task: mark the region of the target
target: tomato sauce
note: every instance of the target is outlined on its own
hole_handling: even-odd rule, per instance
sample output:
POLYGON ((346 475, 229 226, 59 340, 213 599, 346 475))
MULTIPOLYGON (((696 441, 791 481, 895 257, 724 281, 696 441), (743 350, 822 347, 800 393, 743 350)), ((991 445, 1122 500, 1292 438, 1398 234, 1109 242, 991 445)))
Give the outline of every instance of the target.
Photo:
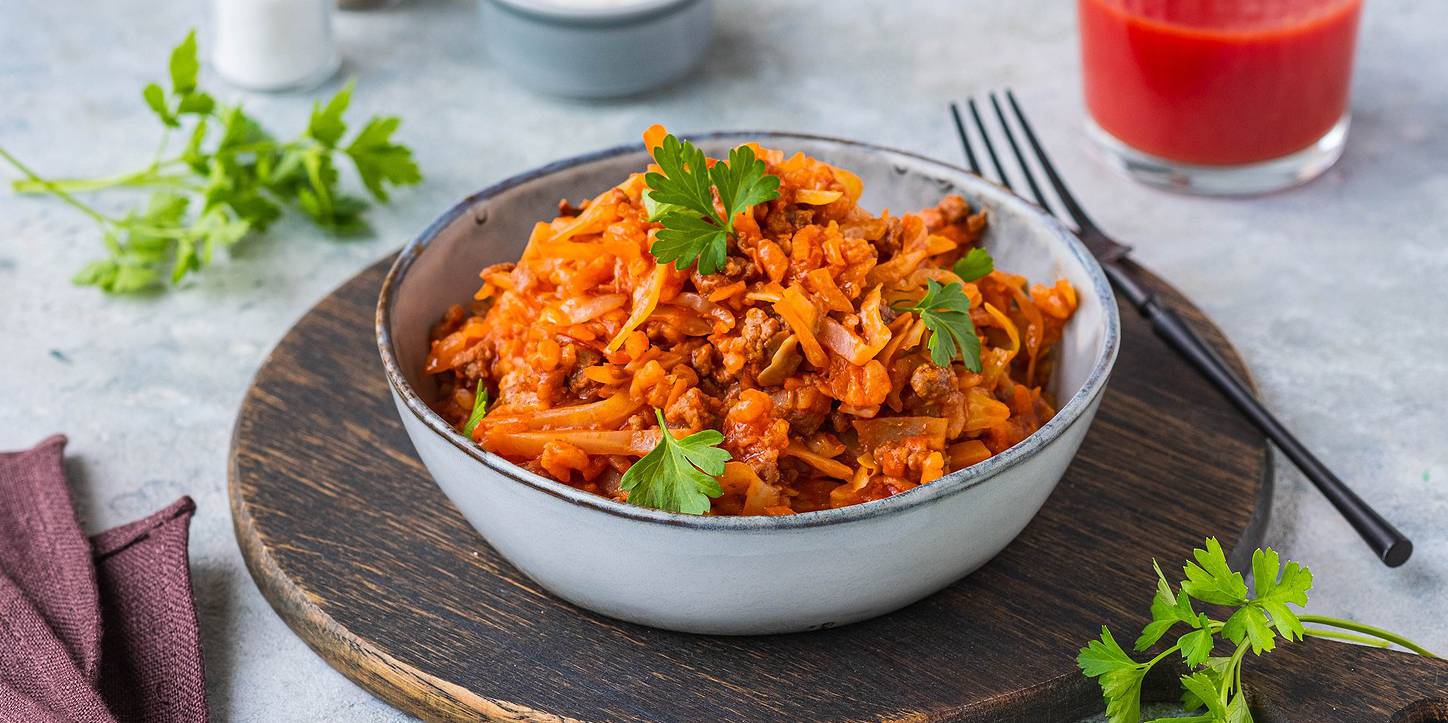
POLYGON ((1355 37, 1363 0, 1300 0, 1185 2, 1166 0, 1078 0, 1086 103, 1095 122, 1118 139, 1143 152, 1174 161, 1208 165, 1242 164, 1277 158, 1307 148, 1329 131, 1347 110, 1355 37))

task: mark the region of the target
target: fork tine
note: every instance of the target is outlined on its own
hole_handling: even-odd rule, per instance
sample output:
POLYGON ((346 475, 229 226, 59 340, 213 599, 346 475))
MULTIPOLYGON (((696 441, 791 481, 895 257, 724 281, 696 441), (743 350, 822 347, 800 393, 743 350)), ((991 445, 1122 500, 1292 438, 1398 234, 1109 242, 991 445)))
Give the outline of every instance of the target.
POLYGON ((1042 192, 1017 142, 1014 134, 1003 112, 995 92, 989 93, 989 99, 1009 146, 1013 153, 1024 177, 1037 203, 1049 213, 1053 213, 1042 192))
POLYGON ((989 157, 1003 186, 1009 190, 1014 190, 1009 178, 1006 174, 990 139, 990 135, 987 130, 978 111, 977 105, 973 97, 966 102, 989 157))
POLYGON ((1062 204, 1083 233, 1097 230, 1096 226, 1086 214, 1064 183, 1034 133, 1012 91, 1007 88, 1005 95, 1036 157, 1062 204))
POLYGON ((958 104, 953 101, 950 104, 950 109, 966 158, 970 170, 977 175, 981 175, 981 169, 975 155, 959 110, 958 104))

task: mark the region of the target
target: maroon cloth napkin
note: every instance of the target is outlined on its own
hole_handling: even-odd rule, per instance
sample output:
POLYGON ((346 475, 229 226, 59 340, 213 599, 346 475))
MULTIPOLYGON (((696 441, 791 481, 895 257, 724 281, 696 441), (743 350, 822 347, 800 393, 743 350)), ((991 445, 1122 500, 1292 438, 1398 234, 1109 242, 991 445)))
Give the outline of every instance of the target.
POLYGON ((187 496, 144 519, 87 538, 76 521, 62 465, 65 437, 56 435, 27 451, 0 454, 0 720, 49 722, 136 721, 206 721, 207 713, 201 652, 190 582, 187 548, 189 523, 195 504, 187 496))

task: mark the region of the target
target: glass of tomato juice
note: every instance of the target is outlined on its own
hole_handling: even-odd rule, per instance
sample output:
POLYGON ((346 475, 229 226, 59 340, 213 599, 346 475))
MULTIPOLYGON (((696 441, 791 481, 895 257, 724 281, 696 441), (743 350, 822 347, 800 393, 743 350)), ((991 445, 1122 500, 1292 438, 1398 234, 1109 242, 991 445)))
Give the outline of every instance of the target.
POLYGON ((1078 0, 1085 98, 1089 114, 1088 128, 1110 158, 1138 179, 1150 184, 1198 193, 1224 195, 1262 193, 1300 184, 1322 173, 1340 157, 1347 136, 1349 85, 1362 0, 1078 0))

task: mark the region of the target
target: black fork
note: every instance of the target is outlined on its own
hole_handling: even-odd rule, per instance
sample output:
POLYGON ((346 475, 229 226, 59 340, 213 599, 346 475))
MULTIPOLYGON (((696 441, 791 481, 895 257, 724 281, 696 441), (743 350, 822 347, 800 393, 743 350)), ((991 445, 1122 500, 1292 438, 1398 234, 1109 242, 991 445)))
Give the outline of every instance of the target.
MULTIPOLYGON (((1212 383, 1245 417, 1269 437, 1327 498, 1387 566, 1395 567, 1404 563, 1411 555, 1413 543, 1367 504, 1287 430, 1258 400, 1251 390, 1184 320, 1133 274, 1135 264, 1126 258, 1131 248, 1110 238, 1093 222, 1068 189, 1040 143, 1013 93, 1008 89, 1003 93, 1019 128, 1066 215, 1065 220, 1100 263, 1113 288, 1153 325, 1154 332, 1212 383)), ((1027 161, 997 94, 992 92, 986 97, 1032 199, 1049 213, 1061 217, 1046 198, 1027 161)), ((973 124, 1001 185, 1015 192, 975 98, 966 102, 973 124)), ((951 103, 950 108, 971 171, 985 178, 958 104, 951 103)))

